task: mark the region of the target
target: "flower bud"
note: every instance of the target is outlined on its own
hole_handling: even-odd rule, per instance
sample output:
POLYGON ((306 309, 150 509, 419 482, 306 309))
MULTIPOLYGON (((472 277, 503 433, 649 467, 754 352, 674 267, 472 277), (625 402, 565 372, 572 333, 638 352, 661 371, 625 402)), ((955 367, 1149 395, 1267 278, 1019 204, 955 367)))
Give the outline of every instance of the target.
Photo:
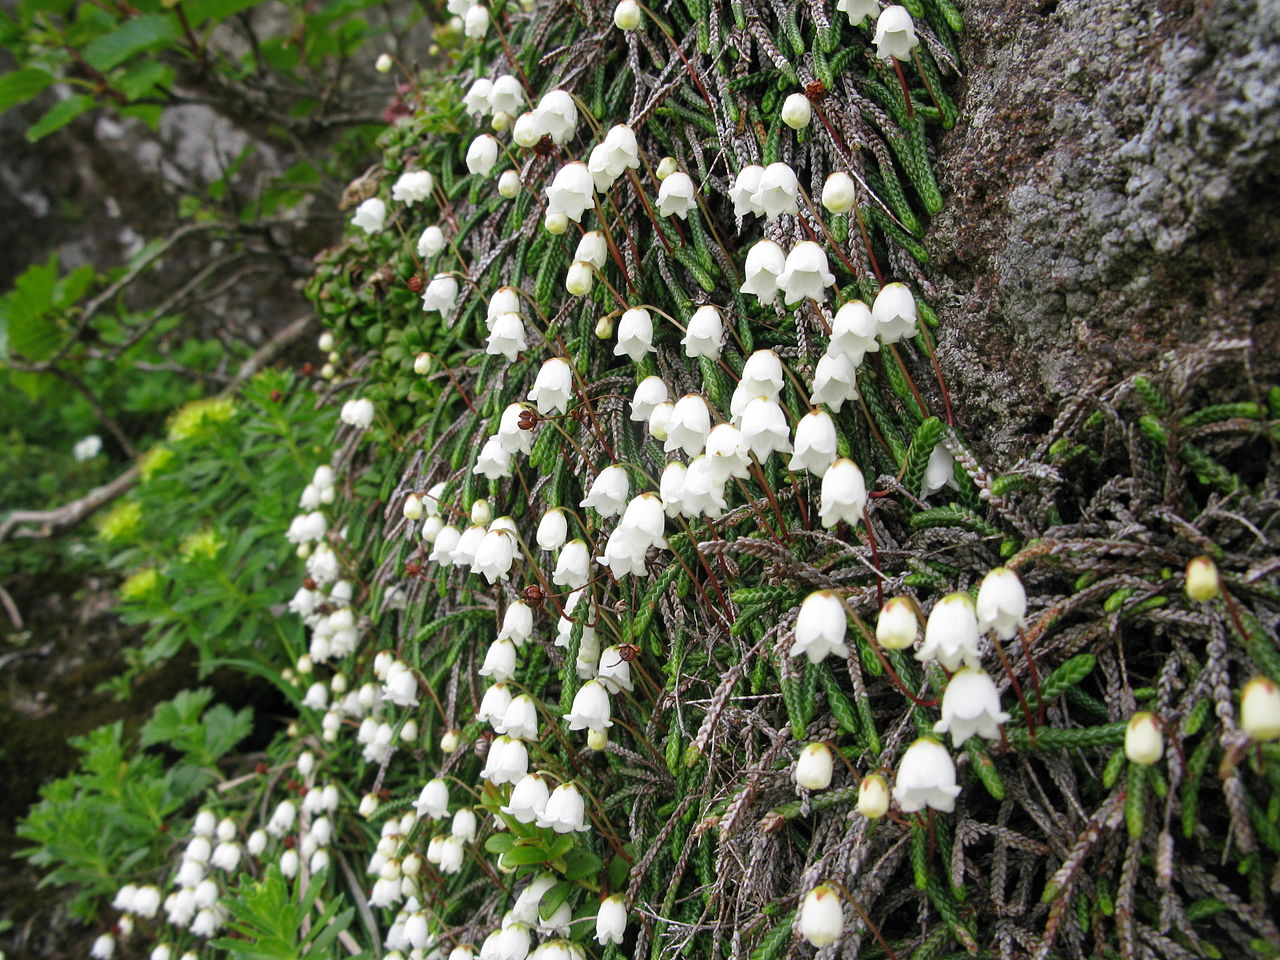
POLYGON ((495 111, 491 118, 491 128, 496 132, 504 132, 509 129, 512 123, 512 119, 511 115, 503 111, 495 111))
POLYGON ((833 757, 830 748, 823 742, 814 742, 806 745, 801 752, 795 766, 794 775, 797 785, 807 790, 823 790, 830 786, 833 774, 833 757))
POLYGON ((310 674, 313 669, 313 662, 311 656, 304 654, 298 658, 296 666, 297 673, 305 676, 310 674))
POLYGON ((1185 591, 1188 597, 1193 601, 1206 602, 1219 596, 1221 591, 1219 575, 1214 561, 1209 556, 1200 556, 1189 562, 1186 569, 1185 591))
POLYGON ((911 597, 900 596, 893 598, 886 602, 879 615, 876 626, 876 639, 882 648, 893 650, 907 649, 913 645, 918 635, 919 627, 915 604, 911 597))
POLYGON ((794 923, 795 930, 815 947, 823 947, 836 941, 843 931, 843 911, 837 892, 833 887, 824 884, 813 889, 806 894, 796 915, 794 923))
POLYGON ((1154 714, 1146 711, 1141 711, 1132 715, 1126 728, 1124 746, 1127 758, 1133 763, 1145 766, 1153 765, 1162 757, 1164 746, 1164 738, 1158 721, 1154 714))
POLYGON ((856 190, 855 183, 849 173, 838 171, 829 175, 824 184, 821 200, 824 207, 832 214, 845 214, 851 209, 856 198, 856 190))
POLYGON ((593 282, 593 273, 590 265, 582 261, 575 261, 570 266, 566 274, 565 287, 569 294, 575 296, 584 296, 590 292, 593 282))
POLYGON ((389 54, 383 53, 376 58, 375 65, 375 69, 378 73, 385 74, 389 73, 393 67, 393 61, 389 54))
POLYGON ((332 380, 336 374, 336 370, 333 363, 325 363, 321 368, 318 375, 323 379, 328 380, 332 380))
POLYGON ((418 495, 414 494, 410 494, 405 500, 402 511, 405 519, 412 520, 420 519, 423 515, 424 509, 422 501, 418 495))
POLYGON ((614 319, 612 315, 604 315, 597 322, 594 329, 595 336, 601 340, 610 340, 614 334, 614 319))
POLYGON ((317 343, 318 347, 322 352, 327 353, 331 352, 335 346, 335 339, 332 333, 325 331, 319 338, 317 343))
POLYGON ((376 795, 369 793, 363 796, 359 805, 358 810, 359 815, 366 818, 370 817, 376 810, 378 806, 378 801, 376 795))
POLYGON ((566 231, 568 227, 568 218, 566 214, 557 212, 548 212, 544 219, 544 228, 553 235, 563 235, 566 231))
POLYGON ((601 730, 589 729, 587 733, 587 745, 589 749, 601 751, 606 748, 608 741, 608 735, 607 730, 601 730))
POLYGON ((417 740, 419 732, 418 724, 413 720, 409 718, 403 725, 400 731, 400 738, 402 742, 411 743, 417 740))
POLYGON ((793 93, 785 99, 781 112, 781 120, 793 129, 799 130, 808 126, 811 121, 812 111, 810 102, 803 93, 793 93))
POLYGON ((639 28, 642 21, 642 12, 636 0, 622 0, 616 6, 613 17, 615 26, 619 29, 625 31, 633 31, 639 28))
POLYGON ((883 817, 889 809, 890 794, 885 778, 879 774, 871 774, 863 778, 859 788, 857 807, 857 811, 869 819, 877 819, 883 817))
POLYGON ((501 196, 506 199, 512 199, 516 197, 519 192, 521 181, 518 173, 514 170, 507 170, 500 176, 498 184, 498 191, 501 196))
POLYGON ((459 731, 455 730, 447 730, 442 735, 440 739, 440 748, 443 753, 447 755, 455 753, 459 746, 459 731))
POLYGON ((1241 696, 1240 719, 1240 726, 1251 739, 1257 742, 1268 742, 1280 738, 1280 687, 1269 677, 1260 675, 1253 678, 1244 686, 1241 696))
POLYGON ((432 358, 430 354, 423 352, 418 354, 414 361, 413 367, 414 373, 420 376, 425 376, 431 371, 432 365, 432 358))
POLYGON ((656 171, 656 176, 660 183, 678 170, 678 164, 674 157, 664 156, 660 161, 656 171))
POLYGON ((478 526, 487 527, 493 520, 492 509, 487 499, 478 499, 472 503, 470 514, 472 524, 478 526))

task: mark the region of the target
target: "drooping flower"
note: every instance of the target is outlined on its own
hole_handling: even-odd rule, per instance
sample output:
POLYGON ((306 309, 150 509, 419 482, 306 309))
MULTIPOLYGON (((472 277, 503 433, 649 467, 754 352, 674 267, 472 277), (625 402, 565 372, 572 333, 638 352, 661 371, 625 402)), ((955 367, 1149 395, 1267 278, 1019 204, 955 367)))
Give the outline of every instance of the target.
POLYGON ((683 449, 686 454, 692 456, 705 449, 706 438, 711 428, 710 412, 703 397, 697 394, 686 394, 676 403, 667 427, 667 438, 664 445, 665 452, 672 452, 677 449, 683 449))
POLYGON ((851 26, 859 26, 868 16, 874 19, 880 16, 880 6, 878 0, 837 0, 835 9, 846 13, 851 26))
POLYGON ((464 17, 464 35, 470 39, 482 39, 487 32, 490 22, 490 14, 488 8, 482 3, 476 2, 469 7, 464 17))
POLYGON ((954 459, 944 444, 938 443, 933 450, 926 466, 925 475, 922 484, 922 498, 926 498, 947 486, 955 487, 954 474, 954 459))
POLYGON ((571 730, 603 730, 612 726, 611 715, 611 704, 608 689, 598 680, 589 680, 575 694, 571 710, 565 716, 571 730))
POLYGON ((386 203, 380 199, 375 197, 366 200, 359 205, 352 221, 354 225, 362 229, 368 234, 377 233, 383 229, 386 217, 386 203))
POLYGON ((591 174, 586 165, 580 162, 573 161, 560 168, 547 191, 548 211, 562 213, 575 222, 580 222, 584 212, 595 205, 595 184, 591 174))
POLYGON ((1000 710, 999 694, 995 684, 985 671, 964 666, 952 676, 944 692, 941 705, 942 719, 934 725, 933 732, 939 735, 950 733, 954 747, 959 748, 974 734, 989 739, 996 739, 1000 736, 999 725, 1008 721, 1011 715, 1000 710))
POLYGON ((477 712, 477 720, 490 724, 496 732, 503 732, 497 729, 502 723, 505 713, 513 698, 509 688, 505 683, 499 682, 493 684, 486 689, 477 712))
POLYGON ((545 415, 564 413, 569 400, 573 394, 573 380, 572 371, 567 361, 559 357, 554 357, 544 362, 535 380, 534 386, 527 395, 527 399, 534 402, 539 414, 545 415))
POLYGON ((909 60, 918 42, 913 21, 905 6, 894 5, 884 9, 878 17, 874 39, 877 49, 876 56, 883 60, 909 60))
MULTIPOLYGON (((636 0, 621 0, 615 8, 613 18, 615 26, 621 30, 630 32, 638 29, 642 22, 643 16, 642 11, 636 0)), ((620 938, 615 942, 622 942, 620 938)), ((600 941, 602 945, 604 941, 600 941)))
POLYGON ((495 683, 505 683, 514 677, 516 658, 516 646, 509 640, 495 640, 490 644, 481 667, 477 671, 480 676, 491 677, 495 683))
POLYGON ((624 939, 627 917, 624 897, 620 893, 602 899, 597 913, 595 938, 602 947, 607 943, 621 944, 624 939))
POLYGON ((521 184, 520 174, 515 169, 508 169, 502 173, 499 179, 498 188, 499 195, 506 199, 513 199, 518 195, 521 184))
POLYGON ((898 596, 887 601, 880 611, 876 626, 876 640, 883 648, 893 650, 907 649, 914 644, 919 632, 919 624, 914 601, 908 596, 898 596))
POLYGON ((498 316, 493 323, 486 341, 486 354, 503 356, 510 362, 514 362, 522 351, 527 349, 526 331, 521 317, 518 313, 508 312, 498 316))
POLYGON ((837 452, 837 440, 834 419, 823 410, 813 410, 797 422, 794 438, 794 453, 788 465, 791 470, 805 469, 817 477, 822 477, 836 460, 837 452))
POLYGON ((961 789, 956 783, 956 770, 951 756, 944 746, 932 738, 922 737, 913 742, 901 758, 892 795, 904 813, 914 813, 927 806, 945 813, 953 812, 956 797, 961 789))
POLYGON ((837 171, 830 174, 824 183, 821 199, 823 205, 830 213, 838 215, 850 212, 857 198, 855 182, 849 174, 843 171, 837 171))
POLYGON ((816 242, 807 240, 797 243, 786 257, 784 268, 778 279, 778 286, 782 290, 785 302, 788 306, 803 299, 826 300, 826 288, 835 284, 835 276, 830 272, 825 252, 816 242))
POLYGON ((658 198, 658 213, 663 216, 676 216, 686 220, 690 210, 696 206, 695 189, 692 179, 682 171, 677 171, 661 182, 658 198))
POLYGON ((763 239, 753 245, 748 252, 745 267, 745 281, 740 288, 740 292, 755 295, 762 304, 771 304, 776 298, 779 291, 778 280, 786 265, 786 257, 781 248, 774 241, 763 239))
POLYGON ((760 396, 776 400, 780 395, 785 377, 781 361, 776 352, 771 349, 761 349, 753 352, 744 364, 739 383, 739 387, 748 401, 760 396))
POLYGON ((1008 640, 1014 636, 1026 613, 1027 601, 1025 590, 1016 573, 1005 567, 998 567, 991 570, 984 578, 979 589, 976 602, 976 610, 980 631, 992 630, 1000 640, 1008 640))
POLYGON ((581 501, 580 506, 594 508, 603 516, 607 517, 619 515, 626 505, 629 495, 629 480, 626 469, 620 465, 614 464, 601 471, 594 480, 586 497, 581 501))
POLYGON ((523 741, 499 734, 491 743, 484 768, 481 773, 482 778, 496 785, 518 782, 528 771, 528 752, 523 741))
POLYGON ((603 269, 608 257, 607 240, 601 231, 589 231, 583 235, 578 244, 574 256, 574 260, 589 263, 598 269, 603 269))
POLYGON ((518 79, 511 75, 502 75, 495 79, 492 84, 488 96, 489 107, 495 113, 503 113, 513 117, 522 110, 525 104, 524 92, 518 79))
POLYGON ((879 352, 878 327, 870 308, 860 300, 851 300, 840 307, 833 318, 830 342, 826 353, 844 355, 855 368, 862 362, 865 352, 879 352))
POLYGON ((741 441, 744 449, 754 455, 762 462, 775 452, 790 453, 792 448, 786 417, 779 403, 775 400, 760 396, 750 401, 742 413, 741 422, 741 441))
POLYGON ((501 808, 503 812, 524 824, 532 823, 543 814, 550 792, 545 779, 539 773, 529 773, 516 782, 507 804, 501 808))
POLYGON ((794 215, 798 213, 798 179, 793 169, 787 163, 775 162, 765 167, 756 190, 752 198, 754 205, 763 210, 766 218, 773 219, 784 214, 794 215))
POLYGON ((876 296, 872 309, 872 315, 876 322, 878 335, 882 343, 889 344, 913 337, 917 334, 917 310, 914 298, 909 287, 899 281, 885 285, 876 296))
POLYGON ((553 829, 556 833, 584 832, 590 828, 584 821, 585 813, 585 805, 582 795, 573 783, 565 783, 556 787, 551 793, 543 813, 536 821, 539 827, 553 829))
POLYGON ((420 257, 429 258, 436 256, 445 247, 445 238, 440 226, 430 225, 424 229, 417 243, 416 249, 420 257))
POLYGON ((681 341, 687 357, 692 358, 703 356, 715 359, 720 355, 724 329, 723 320, 719 309, 712 305, 704 305, 694 312, 687 325, 685 333, 681 341))
POLYGON ((512 138, 517 145, 527 149, 536 145, 546 133, 542 128, 535 112, 525 112, 516 118, 512 126, 512 138))
POLYGON ((867 499, 865 480, 861 471, 853 461, 847 458, 839 458, 831 465, 823 476, 820 503, 820 518, 824 527, 830 529, 843 521, 854 527, 862 518, 867 499))
POLYGON ((472 140, 468 148, 465 159, 467 168, 470 173, 485 176, 489 174, 496 163, 499 153, 499 144, 496 138, 489 134, 481 134, 472 140))
POLYGON ((1191 560, 1186 567, 1185 578, 1185 591, 1189 599, 1202 604, 1221 595, 1221 580, 1215 563, 1209 556, 1200 556, 1191 560))
POLYGON ((521 694, 513 699, 505 712, 501 722, 501 729, 497 731, 514 738, 527 741, 536 741, 538 737, 538 717, 536 705, 528 694, 521 694))
POLYGON ((540 549, 547 551, 558 549, 564 544, 567 534, 567 517, 564 509, 556 507, 546 511, 540 521, 535 536, 536 541, 540 549))
POLYGON ((659 376, 649 376, 640 381, 635 390, 631 404, 630 419, 636 422, 647 422, 652 411, 655 406, 668 400, 669 394, 667 386, 659 376))
POLYGON ((948 672, 955 672, 962 663, 979 669, 981 665, 978 649, 979 630, 974 604, 967 593, 955 592, 944 597, 935 604, 926 621, 924 645, 915 654, 917 661, 937 660, 948 672))
POLYGON ((755 194, 759 187, 761 178, 764 172, 764 167, 757 164, 748 164, 740 170, 729 193, 731 199, 734 204, 735 217, 743 217, 748 215, 763 216, 766 210, 755 201, 755 194))
POLYGON ((590 555, 587 545, 583 540, 575 539, 565 544, 557 560, 557 564, 552 576, 552 584, 569 587, 574 590, 584 586, 589 581, 589 565, 590 555))
POLYGON ((490 585, 500 580, 506 580, 514 560, 515 548, 514 539, 510 532, 504 529, 489 530, 479 543, 471 568, 471 572, 483 574, 490 585))
POLYGON ((538 127, 557 144, 564 144, 574 135, 578 120, 578 114, 572 96, 564 90, 556 89, 545 94, 539 102, 534 112, 538 127))
POLYGON ((706 446, 706 455, 718 480, 723 484, 731 477, 745 479, 750 476, 747 449, 743 442, 741 431, 734 424, 722 423, 712 428, 707 437, 706 446))
MULTIPOLYGON (((512 453, 505 447, 500 436, 496 434, 488 438, 478 454, 477 461, 472 472, 477 475, 483 475, 490 480, 510 476, 513 462, 512 453)), ((468 563, 475 561, 473 553, 468 563)), ((458 563, 459 559, 455 556, 453 562, 458 563)))
POLYGON ((1269 742, 1280 738, 1280 687, 1269 677, 1259 674, 1245 684, 1240 696, 1240 728, 1255 742, 1269 742))
POLYGON ((618 330, 618 341, 614 349, 614 356, 625 355, 635 363, 653 350, 653 325, 652 318, 648 311, 642 308, 632 308, 625 311, 621 317, 618 330))
POLYGON ((373 422, 375 411, 372 401, 365 399, 355 399, 344 403, 340 412, 340 421, 358 429, 367 429, 373 422))
POLYGON ((724 492, 725 481, 720 478, 718 470, 710 457, 704 455, 693 457, 686 472, 684 486, 680 499, 682 514, 691 519, 700 516, 715 519, 719 517, 727 507, 724 492))
POLYGON ((811 663, 818 663, 831 653, 845 658, 849 656, 849 650, 844 641, 847 628, 847 618, 844 604, 838 596, 831 591, 823 590, 810 593, 801 605, 795 627, 793 644, 789 652, 790 656, 806 655, 811 663))
POLYGON ((859 397, 856 381, 856 369, 847 356, 842 353, 834 355, 827 353, 820 358, 816 366, 810 399, 813 404, 823 403, 836 412, 840 411, 846 401, 851 401, 859 397))
POLYGON ((448 273, 441 273, 435 275, 426 287, 422 295, 423 311, 437 311, 446 319, 452 311, 458 296, 458 281, 448 273))
POLYGON ((403 202, 411 208, 416 202, 427 200, 431 195, 434 183, 432 175, 427 171, 412 171, 402 174, 392 188, 392 199, 399 202, 403 202))

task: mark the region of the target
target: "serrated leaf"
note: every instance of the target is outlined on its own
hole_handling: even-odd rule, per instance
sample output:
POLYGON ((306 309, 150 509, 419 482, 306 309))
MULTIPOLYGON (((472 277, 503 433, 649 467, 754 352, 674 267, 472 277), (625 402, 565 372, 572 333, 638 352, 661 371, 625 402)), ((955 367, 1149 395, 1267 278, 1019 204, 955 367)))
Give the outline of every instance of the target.
POLYGON ((34 143, 64 127, 78 117, 94 107, 97 102, 89 95, 73 95, 57 103, 42 115, 25 133, 26 141, 34 143))
POLYGON ((173 18, 160 14, 147 14, 129 20, 110 32, 94 39, 83 51, 84 61, 99 71, 108 71, 133 56, 174 39, 178 36, 178 26, 173 18))

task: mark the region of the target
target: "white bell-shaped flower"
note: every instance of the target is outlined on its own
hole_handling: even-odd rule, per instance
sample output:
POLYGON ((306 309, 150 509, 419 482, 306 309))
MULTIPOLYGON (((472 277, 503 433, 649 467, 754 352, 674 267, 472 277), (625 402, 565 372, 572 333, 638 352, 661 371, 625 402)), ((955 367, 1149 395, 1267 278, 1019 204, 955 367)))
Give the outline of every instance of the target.
POLYGON ((477 719, 482 722, 489 723, 498 732, 503 732, 498 729, 513 698, 510 689, 507 684, 499 682, 493 684, 486 689, 477 712, 477 719))
POLYGON ((522 600, 515 600, 507 607, 498 635, 498 639, 510 640, 518 647, 527 642, 532 636, 534 624, 534 614, 532 608, 522 600))
POLYGON ((614 349, 614 356, 626 355, 633 362, 637 362, 653 350, 653 322, 649 311, 642 308, 630 308, 622 314, 618 328, 618 340, 614 349))
POLYGON ((411 171, 402 174, 392 188, 392 199, 399 202, 403 202, 411 208, 417 201, 424 201, 430 197, 434 183, 432 175, 426 171, 411 171))
POLYGON ((779 291, 778 280, 786 265, 786 256, 779 245, 769 239, 761 239, 748 250, 745 268, 745 281, 740 288, 740 292, 755 295, 762 304, 771 304, 776 298, 779 291))
POLYGON ((486 354, 491 355, 499 355, 504 357, 510 362, 515 362, 521 352, 527 349, 526 331, 521 315, 509 311, 497 317, 491 327, 486 342, 486 354))
POLYGON ((352 224, 364 230, 368 234, 377 233, 383 229, 386 218, 386 203, 377 196, 364 201, 358 206, 355 214, 352 219, 352 224))
POLYGON ((911 60, 913 50, 919 43, 912 18, 904 6, 894 5, 884 9, 878 17, 874 39, 877 48, 876 55, 883 60, 911 60))
POLYGON ((719 517, 727 507, 724 491, 725 481, 720 478, 717 470, 710 457, 704 455, 694 457, 687 469, 681 503, 683 514, 691 519, 700 516, 715 519, 719 517))
POLYGON ((596 558, 597 562, 609 568, 611 574, 616 578, 631 575, 643 574, 647 571, 645 566, 648 544, 634 536, 631 532, 621 525, 610 534, 606 541, 604 555, 596 558))
POLYGON ((590 263, 597 269, 603 269, 608 257, 607 240, 601 231, 589 231, 583 235, 578 244, 574 256, 574 261, 590 263))
POLYGON ((623 656, 618 646, 610 646, 601 651, 598 662, 596 674, 597 681, 614 695, 622 691, 632 692, 633 688, 630 670, 630 664, 623 656))
POLYGON ((766 210, 755 201, 755 193, 759 188, 761 179, 764 173, 764 167, 757 164, 748 164, 740 170, 729 193, 734 206, 735 216, 740 218, 749 215, 764 216, 766 210))
POLYGON ((580 506, 594 508, 603 516, 607 517, 619 515, 626 505, 629 495, 629 479, 625 468, 617 464, 607 467, 599 473, 593 482, 587 496, 581 501, 580 506))
POLYGON ((684 336, 681 340, 686 356, 692 358, 703 356, 715 359, 720 356, 724 327, 723 319, 719 309, 712 305, 704 305, 694 312, 688 323, 684 336))
POLYGON ((579 689, 575 695, 571 709, 565 716, 571 730, 603 730, 612 726, 611 715, 611 704, 608 689, 598 680, 590 680, 579 689))
POLYGON ((405 707, 417 706, 418 679, 411 667, 399 660, 394 660, 388 669, 382 692, 383 699, 398 706, 405 707))
POLYGON ((916 813, 927 806, 945 813, 953 812, 956 798, 961 790, 956 783, 956 770, 951 756, 944 746, 932 738, 922 737, 912 743, 901 758, 895 780, 893 795, 903 813, 916 813))
POLYGON ((478 825, 475 813, 470 808, 464 807, 455 811, 451 823, 451 835, 460 839, 470 842, 475 840, 478 825))
POLYGON ((542 129, 535 112, 526 112, 517 117, 512 126, 512 138, 517 145, 527 149, 536 145, 547 132, 542 129))
POLYGON ((491 743, 481 777, 493 784, 515 783, 528 773, 528 753, 523 741, 499 734, 491 743))
POLYGON ((941 705, 942 719, 934 725, 933 732, 940 736, 950 732, 954 747, 959 748, 974 734, 992 740, 999 738, 999 725, 1008 721, 1011 715, 1001 711, 999 694, 995 684, 985 671, 964 666, 952 676, 944 692, 941 705))
POLYGON ((545 135, 549 135, 556 144, 564 144, 574 135, 578 121, 578 112, 572 96, 564 90, 555 89, 545 94, 539 102, 534 112, 537 125, 545 135))
POLYGON ((596 926, 595 939, 601 947, 608 943, 621 944, 624 939, 627 922, 627 915, 624 895, 616 894, 605 898, 601 902, 596 917, 596 926))
MULTIPOLYGON (((505 447, 500 437, 496 434, 488 438, 478 454, 473 474, 482 475, 491 480, 509 476, 511 472, 513 461, 511 452, 505 447)), ((474 561, 474 553, 471 553, 469 563, 474 561)), ((453 562, 458 563, 459 559, 456 554, 453 562)), ((478 547, 478 538, 474 546, 478 547)))
POLYGON ((595 198, 595 185, 590 172, 584 163, 573 161, 560 168, 547 190, 548 208, 550 212, 562 213, 575 222, 580 222, 584 212, 594 206, 595 198))
POLYGON ((839 458, 831 465, 823 476, 820 503, 820 516, 823 527, 830 529, 843 521, 854 527, 862 519, 867 497, 864 475, 856 464, 848 458, 839 458))
POLYGON ((811 663, 818 663, 830 654, 848 658, 849 650, 844 641, 847 628, 847 615, 843 601, 833 592, 824 590, 810 593, 802 603, 796 621, 793 644, 789 652, 790 656, 806 655, 811 663))
POLYGON ((665 466, 660 479, 659 490, 659 495, 664 505, 664 511, 668 517, 674 517, 683 513, 684 494, 687 475, 687 466, 679 461, 670 461, 665 466))
POLYGON ((955 672, 962 663, 975 668, 982 667, 978 651, 979 630, 974 604, 967 593, 955 592, 944 597, 935 604, 926 622, 924 643, 914 656, 919 661, 937 660, 948 672, 955 672))
POLYGON ((564 413, 568 403, 573 394, 573 378, 572 371, 567 361, 559 357, 554 357, 544 362, 527 397, 536 407, 539 414, 545 415, 564 413))
POLYGON ((503 812, 524 824, 532 823, 543 814, 549 796, 550 790, 544 777, 537 773, 529 773, 516 782, 507 804, 501 808, 503 812))
POLYGON ((704 398, 696 394, 687 394, 677 401, 667 428, 667 438, 664 445, 664 450, 669 453, 681 448, 688 455, 692 456, 702 452, 705 447, 706 439, 711 427, 711 418, 709 409, 704 398))
POLYGON ((879 17, 881 10, 879 0, 837 0, 835 7, 836 10, 844 12, 848 15, 850 26, 860 26, 869 15, 873 20, 879 17))
POLYGON ((453 564, 452 555, 461 537, 461 532, 454 525, 446 525, 437 533, 432 550, 428 557, 429 562, 435 563, 444 566, 453 564))
POLYGON ((562 508, 557 507, 546 511, 540 520, 535 536, 536 541, 540 549, 547 551, 559 549, 565 543, 568 528, 566 511, 562 508))
POLYGON ((980 631, 992 630, 1000 640, 1012 639, 1026 614, 1027 602, 1025 590, 1016 573, 1005 567, 996 567, 984 577, 979 589, 976 602, 976 611, 980 631))
POLYGON ((838 940, 844 929, 843 910, 836 888, 824 884, 811 889, 803 899, 793 922, 793 929, 814 947, 822 948, 838 940))
POLYGON ((638 495, 629 501, 623 513, 619 527, 643 542, 646 546, 654 546, 664 549, 668 547, 664 536, 665 520, 664 505, 660 497, 650 491, 638 495))
POLYGON ((626 124, 618 124, 609 129, 603 144, 606 149, 609 169, 613 177, 621 176, 627 168, 637 169, 640 165, 638 142, 634 130, 626 124))
POLYGON ((731 477, 746 479, 750 476, 747 448, 743 442, 740 430, 732 424, 722 423, 712 428, 706 440, 706 456, 712 465, 715 474, 721 483, 727 482, 731 477))
POLYGON ((490 529, 479 543, 471 568, 471 572, 482 574, 490 584, 507 579, 515 556, 515 540, 511 533, 504 529, 490 529))
POLYGON ((925 475, 922 484, 922 498, 926 498, 947 486, 955 487, 954 470, 954 459, 944 444, 939 443, 935 447, 926 466, 925 475))
POLYGON ((686 220, 690 210, 696 206, 694 183, 687 173, 678 171, 662 181, 658 196, 658 211, 661 216, 676 216, 686 220))
POLYGON ((668 427, 676 405, 669 401, 655 405, 650 414, 646 425, 650 434, 654 439, 665 442, 668 436, 668 427))
POLYGON ((889 344, 914 337, 917 332, 917 310, 914 298, 909 287, 899 281, 885 285, 876 296, 872 309, 872 315, 876 322, 878 335, 882 343, 889 344))
POLYGON ((500 148, 499 143, 495 137, 489 134, 482 134, 473 139, 468 148, 465 159, 467 168, 470 173, 486 176, 491 172, 497 160, 500 148))
POLYGON ((667 386, 659 376, 650 376, 643 379, 637 386, 631 402, 630 419, 636 422, 647 422, 652 411, 655 406, 668 400, 669 394, 667 386))
POLYGON ((490 22, 490 14, 488 8, 481 3, 474 3, 467 11, 463 18, 464 26, 464 35, 470 39, 481 39, 486 35, 490 22))
POLYGON ((553 829, 556 833, 584 832, 590 828, 584 821, 585 813, 585 805, 582 795, 573 783, 558 785, 551 793, 543 813, 536 822, 539 827, 553 829))
POLYGON ((553 584, 568 587, 575 590, 584 586, 589 581, 589 569, 590 553, 584 540, 576 539, 566 543, 560 553, 552 578, 553 584))
POLYGON ((516 661, 516 646, 509 640, 495 640, 490 645, 487 651, 482 665, 477 672, 481 676, 490 677, 496 683, 505 683, 514 677, 516 661))
POLYGON ((533 741, 538 740, 538 715, 536 705, 528 694, 521 694, 513 699, 504 714, 499 732, 520 740, 533 741))
POLYGON ((794 453, 788 465, 791 470, 805 469, 817 477, 822 477, 837 458, 837 440, 835 424, 830 414, 822 410, 812 410, 797 422, 794 439, 794 453))
POLYGON ((520 425, 521 416, 532 409, 527 403, 516 402, 507 405, 500 416, 497 436, 503 449, 512 455, 517 453, 528 455, 531 451, 535 431, 522 429, 520 425))
POLYGON ((830 272, 826 254, 820 245, 813 241, 798 242, 786 257, 784 269, 778 279, 778 286, 782 290, 787 306, 805 299, 826 301, 826 288, 835 284, 835 276, 830 272))
POLYGON ((761 349, 753 352, 744 364, 739 383, 751 398, 762 396, 776 400, 780 395, 785 379, 782 363, 776 352, 771 349, 761 349))
POLYGON ((427 285, 422 295, 423 310, 427 312, 436 311, 446 318, 450 315, 456 302, 459 290, 457 280, 449 274, 437 274, 427 285))
POLYGON ((474 81, 463 98, 464 111, 477 118, 488 115, 492 110, 490 99, 494 84, 489 78, 481 77, 474 81))
POLYGON ((503 75, 493 80, 488 97, 489 109, 495 114, 499 113, 515 116, 522 111, 526 103, 523 89, 518 79, 511 75, 503 75))
POLYGON ((793 169, 787 163, 775 162, 765 167, 761 175, 759 183, 752 199, 755 205, 763 211, 766 218, 773 219, 784 214, 794 215, 798 213, 798 198, 799 186, 798 179, 793 169))
POLYGON ((790 453, 792 449, 790 437, 791 433, 784 411, 777 401, 761 396, 752 400, 743 411, 741 422, 741 441, 744 448, 762 462, 775 452, 790 453))
POLYGON ((816 365, 810 398, 813 404, 823 403, 836 412, 841 410, 845 402, 855 400, 859 397, 856 381, 856 367, 844 353, 833 355, 829 353, 821 357, 816 365))
POLYGON ((827 348, 827 354, 843 354, 855 368, 860 364, 866 352, 878 352, 880 343, 877 339, 878 327, 870 308, 860 300, 851 300, 840 307, 833 319, 830 341, 827 348))
POLYGON ((418 240, 416 248, 419 255, 424 258, 434 257, 444 249, 446 242, 443 232, 439 226, 431 225, 424 229, 418 240))

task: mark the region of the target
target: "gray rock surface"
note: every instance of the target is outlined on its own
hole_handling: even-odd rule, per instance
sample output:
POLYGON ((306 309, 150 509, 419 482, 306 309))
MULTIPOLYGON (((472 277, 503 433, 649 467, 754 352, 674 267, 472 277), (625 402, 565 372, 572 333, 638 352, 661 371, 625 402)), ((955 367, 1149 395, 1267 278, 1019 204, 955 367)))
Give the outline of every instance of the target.
POLYGON ((938 162, 948 203, 929 231, 942 313, 942 361, 958 403, 959 426, 998 465, 1034 450, 1061 401, 1097 381, 1112 383, 1153 366, 1171 349, 1205 340, 1212 332, 1254 339, 1254 372, 1261 378, 1280 370, 1280 217, 1280 4, 1270 0, 1100 3, 1072 0, 1031 3, 973 0, 965 5, 963 120, 939 142, 938 162))

